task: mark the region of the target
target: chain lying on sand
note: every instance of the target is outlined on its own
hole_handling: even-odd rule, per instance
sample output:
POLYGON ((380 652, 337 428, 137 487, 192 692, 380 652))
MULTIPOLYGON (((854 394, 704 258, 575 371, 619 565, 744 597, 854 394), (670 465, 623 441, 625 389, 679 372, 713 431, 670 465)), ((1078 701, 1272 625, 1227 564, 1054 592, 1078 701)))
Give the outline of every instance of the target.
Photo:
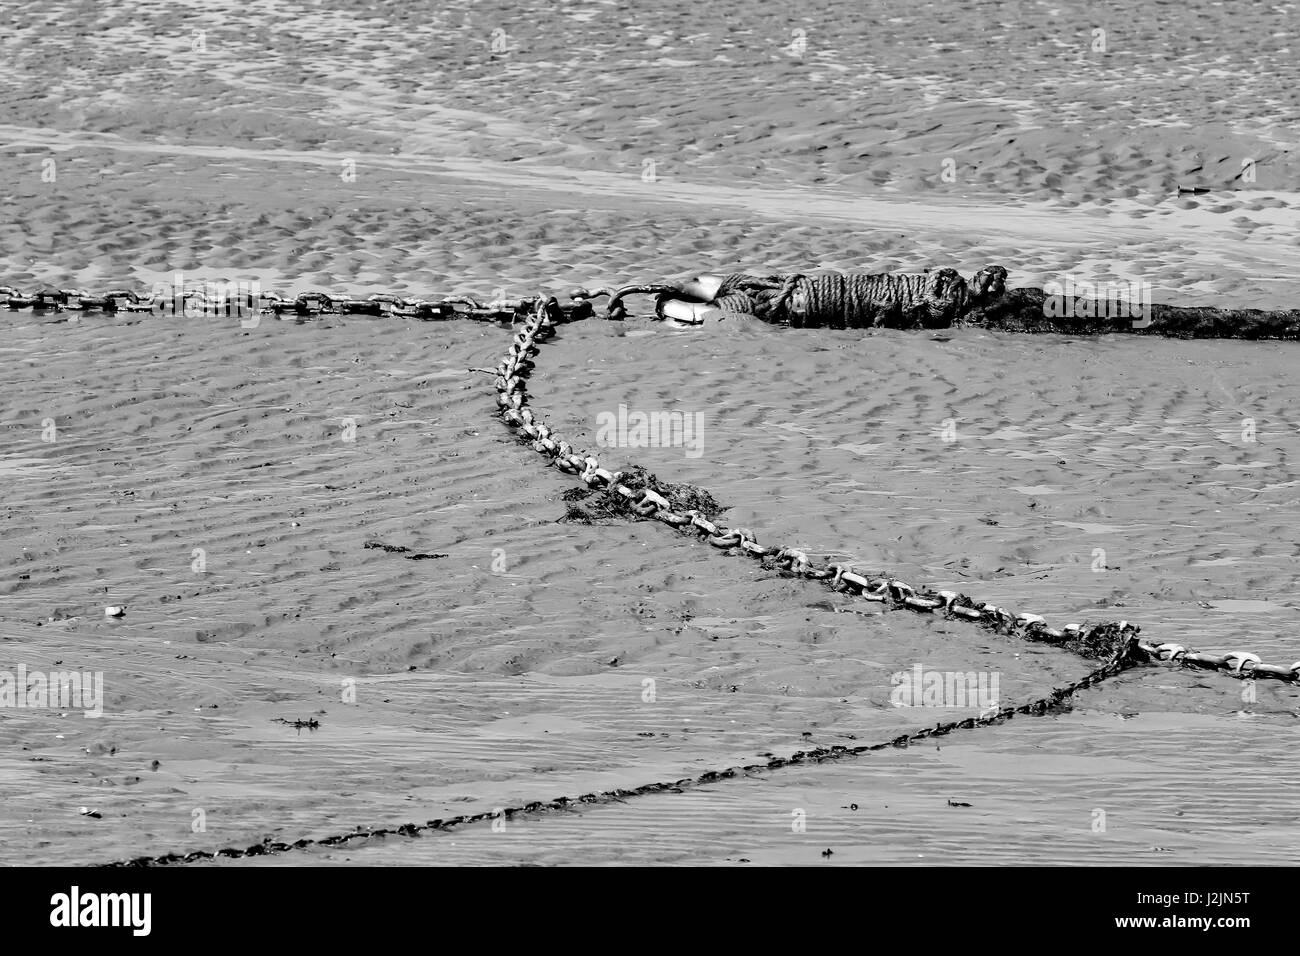
POLYGON ((617 290, 578 290, 583 301, 609 294, 609 315, 619 319, 627 314, 622 299, 631 294, 656 294, 656 310, 661 317, 672 303, 693 303, 795 327, 862 328, 938 328, 972 326, 1003 330, 1083 334, 1122 332, 1201 338, 1300 339, 1300 310, 1223 309, 1211 307, 1182 307, 1121 299, 1106 292, 1092 296, 1064 288, 1058 293, 1032 288, 1006 289, 1007 270, 1000 266, 988 266, 968 280, 949 267, 916 274, 890 273, 834 273, 771 275, 702 275, 683 283, 631 285, 617 290))
POLYGON ((392 836, 417 837, 424 831, 444 831, 469 824, 573 810, 581 807, 615 803, 657 793, 680 793, 730 779, 749 778, 777 770, 850 758, 891 748, 906 748, 910 744, 962 730, 1001 724, 1019 715, 1043 715, 1059 713, 1077 692, 1095 685, 1141 663, 1134 638, 1127 638, 1106 663, 1077 680, 1025 705, 1004 707, 974 716, 942 723, 874 744, 851 746, 836 745, 795 752, 786 757, 772 757, 760 763, 706 771, 693 777, 565 797, 484 812, 430 820, 424 823, 407 823, 391 828, 365 828, 317 839, 304 838, 288 843, 267 838, 263 842, 240 848, 236 847, 139 857, 111 862, 109 867, 144 867, 269 855, 314 847, 331 847, 392 836))
MULTIPOLYGON (((598 457, 579 452, 534 416, 527 399, 526 380, 536 366, 531 359, 539 353, 538 345, 552 335, 557 325, 567 320, 555 297, 539 297, 535 313, 514 337, 508 353, 496 369, 497 403, 507 424, 529 440, 534 450, 548 457, 557 469, 575 475, 588 486, 624 497, 635 514, 661 522, 682 532, 697 535, 719 550, 754 557, 785 573, 821 582, 830 588, 894 607, 970 621, 998 633, 1058 646, 1086 657, 1102 658, 1131 637, 1135 639, 1140 629, 1126 621, 1087 625, 1071 624, 1059 629, 1049 627, 1041 615, 1014 612, 949 590, 919 589, 890 577, 863 575, 847 564, 815 564, 802 549, 759 545, 751 530, 720 527, 696 510, 676 511, 667 497, 649 486, 634 490, 622 481, 624 475, 601 467, 598 457)), ((1300 683, 1300 660, 1288 667, 1263 664, 1257 654, 1241 651, 1218 655, 1190 652, 1180 644, 1137 642, 1142 652, 1150 658, 1218 670, 1240 677, 1265 677, 1300 683)))
MULTIPOLYGON (((193 308, 194 312, 238 315, 246 312, 306 317, 324 314, 354 314, 436 320, 460 318, 496 321, 512 321, 528 316, 535 306, 535 298, 498 299, 485 302, 467 294, 432 299, 408 298, 386 293, 376 293, 363 298, 335 295, 320 291, 309 291, 286 297, 270 292, 241 295, 212 290, 210 283, 176 290, 174 296, 142 296, 130 290, 116 289, 96 294, 77 289, 44 288, 29 294, 11 286, 0 285, 0 304, 12 310, 22 309, 87 312, 96 311, 110 314, 156 312, 175 307, 178 312, 193 308)), ((574 310, 574 319, 592 315, 592 306, 579 303, 574 310)))
MULTIPOLYGON (((1258 656, 1247 652, 1214 655, 1187 651, 1182 645, 1139 641, 1137 627, 1124 621, 1053 629, 1038 615, 1020 614, 949 591, 920 590, 888 577, 871 578, 843 564, 815 565, 801 549, 761 547, 750 530, 719 527, 697 510, 674 511, 672 501, 650 486, 634 490, 621 482, 622 474, 604 469, 594 456, 580 454, 535 418, 527 403, 525 381, 533 369, 539 345, 562 323, 592 316, 591 294, 580 289, 572 306, 563 307, 550 295, 481 304, 470 296, 436 300, 409 300, 382 294, 361 299, 306 292, 290 299, 268 294, 259 297, 259 311, 307 316, 325 313, 356 313, 428 319, 462 317, 526 322, 495 372, 499 406, 505 421, 562 470, 578 476, 586 485, 621 496, 637 514, 701 536, 715 547, 767 561, 784 573, 821 581, 831 588, 896 607, 965 619, 1003 634, 1051 643, 1087 657, 1110 659, 1084 677, 1028 704, 994 710, 869 745, 820 747, 756 764, 706 771, 694 777, 528 803, 521 806, 385 828, 360 828, 348 833, 287 843, 268 838, 252 846, 134 858, 107 864, 111 866, 149 866, 268 855, 312 847, 329 847, 390 836, 415 837, 425 831, 446 830, 472 823, 614 803, 654 793, 678 793, 728 779, 750 777, 775 770, 848 758, 968 729, 999 724, 1019 714, 1057 713, 1074 694, 1128 669, 1155 660, 1223 671, 1242 677, 1270 677, 1290 682, 1300 681, 1300 660, 1288 668, 1263 664, 1258 656)), ((10 308, 152 312, 155 305, 129 292, 113 291, 97 297, 75 290, 43 291, 29 297, 10 287, 0 287, 10 308)), ((915 308, 929 286, 917 282, 894 286, 901 314, 915 308)), ((784 281, 775 286, 778 296, 786 294, 784 281)), ((200 291, 184 298, 209 299, 200 291)))
MULTIPOLYGON (((508 424, 519 431, 560 470, 575 474, 590 488, 605 488, 627 499, 635 513, 700 536, 718 548, 768 561, 781 572, 819 581, 867 600, 922 612, 969 620, 1000 633, 1053 644, 1089 657, 1104 656, 1117 640, 1137 635, 1139 628, 1124 621, 1087 627, 1073 624, 1054 630, 1037 614, 1017 614, 952 591, 919 590, 889 577, 864 575, 844 564, 815 565, 801 549, 761 547, 749 530, 720 528, 696 510, 674 511, 667 499, 652 488, 630 489, 592 456, 578 453, 534 417, 526 402, 524 380, 533 367, 530 358, 558 323, 594 317, 593 298, 610 292, 583 290, 573 293, 574 304, 562 307, 550 294, 485 302, 467 294, 430 300, 377 293, 362 299, 311 291, 289 297, 260 292, 250 308, 277 315, 364 314, 426 319, 471 318, 525 324, 495 372, 499 405, 508 424)), ((739 298, 754 297, 748 306, 770 319, 786 308, 804 309, 848 286, 850 300, 916 322, 922 314, 940 318, 1004 299, 1006 270, 994 265, 978 272, 969 284, 950 268, 914 276, 891 275, 820 277, 811 286, 803 275, 702 277, 684 285, 631 286, 612 294, 609 313, 622 318, 622 297, 635 292, 673 296, 692 295, 740 305, 739 298)), ((11 309, 70 311, 147 312, 158 310, 160 301, 118 288, 96 295, 77 289, 43 289, 29 295, 11 286, 0 286, 0 300, 11 309)), ((1257 654, 1240 651, 1219 655, 1189 651, 1180 644, 1138 641, 1138 647, 1151 658, 1248 677, 1266 677, 1300 682, 1300 660, 1289 666, 1263 664, 1257 654)), ((179 290, 180 309, 196 302, 198 308, 232 309, 228 297, 210 295, 207 285, 179 290)))
POLYGON ((526 399, 525 380, 533 370, 539 344, 551 335, 558 324, 572 319, 553 297, 539 296, 534 314, 513 338, 509 352, 497 368, 498 403, 508 424, 530 439, 534 449, 551 457, 557 468, 577 475, 590 487, 603 487, 628 499, 636 513, 704 536, 713 546, 773 559, 774 567, 876 600, 923 612, 943 611, 1004 633, 1053 642, 1088 656, 1100 656, 1104 648, 1111 658, 1082 678, 1030 703, 940 724, 873 745, 820 747, 756 764, 706 771, 694 777, 527 803, 519 806, 385 828, 360 829, 319 839, 304 838, 289 843, 268 838, 255 845, 128 859, 110 865, 141 867, 268 855, 315 847, 332 847, 394 836, 415 838, 428 831, 443 831, 475 823, 572 810, 580 807, 616 803, 655 793, 679 793, 729 779, 747 778, 784 768, 828 762, 909 744, 960 730, 1000 724, 1019 714, 1055 714, 1074 694, 1154 658, 1225 670, 1244 676, 1251 673, 1293 681, 1300 678, 1300 661, 1288 671, 1260 664, 1256 655, 1239 652, 1221 657, 1190 653, 1178 645, 1155 645, 1137 640, 1138 628, 1125 622, 1104 624, 1085 629, 1072 625, 1057 632, 1046 627, 1042 617, 1019 615, 948 592, 919 592, 904 583, 884 578, 874 582, 841 565, 816 567, 801 550, 762 548, 747 529, 721 529, 697 512, 674 513, 668 500, 650 487, 634 491, 620 483, 621 474, 603 469, 595 457, 578 454, 532 414, 526 399))
MULTIPOLYGON (((631 294, 655 294, 660 317, 671 304, 698 304, 794 327, 863 328, 938 328, 972 326, 1009 331, 1084 334, 1130 332, 1174 337, 1300 339, 1300 310, 1223 309, 1130 302, 1080 295, 1056 295, 1037 288, 1006 288, 1007 270, 1000 266, 988 266, 968 280, 950 267, 918 273, 840 273, 700 276, 685 283, 632 285, 617 289, 577 290, 575 319, 594 314, 592 298, 609 295, 608 315, 619 320, 627 315, 622 299, 631 294)), ((500 320, 524 318, 536 304, 535 298, 482 301, 468 294, 427 300, 380 293, 358 298, 311 290, 288 297, 259 292, 240 305, 254 312, 302 317, 323 314, 358 314, 435 320, 457 318, 500 320)), ((234 310, 228 296, 205 285, 169 291, 167 296, 149 298, 122 288, 99 293, 46 287, 30 293, 0 284, 0 303, 12 309, 124 312, 150 312, 177 300, 182 308, 234 310)))

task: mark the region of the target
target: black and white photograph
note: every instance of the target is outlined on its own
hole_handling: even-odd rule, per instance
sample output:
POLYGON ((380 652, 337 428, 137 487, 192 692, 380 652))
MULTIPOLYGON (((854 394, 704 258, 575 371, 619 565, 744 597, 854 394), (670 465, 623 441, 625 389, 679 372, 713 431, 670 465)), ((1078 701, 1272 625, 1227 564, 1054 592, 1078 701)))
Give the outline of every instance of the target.
POLYGON ((21 918, 44 927, 146 937, 177 908, 126 888, 195 879, 257 897, 318 879, 327 902, 373 878, 418 890, 409 872, 524 868, 782 871, 844 887, 842 868, 885 869, 945 894, 1007 874, 1045 895, 1058 874, 1150 872, 1147 883, 1091 903, 1087 924, 1107 939, 1204 937, 1230 947, 1288 916, 1244 883, 1300 862, 1300 596, 1300 11, 1297 4, 1216 0, 804 0, 4 0, 0 7, 0 516, 0 862, 17 885, 58 877, 21 918))

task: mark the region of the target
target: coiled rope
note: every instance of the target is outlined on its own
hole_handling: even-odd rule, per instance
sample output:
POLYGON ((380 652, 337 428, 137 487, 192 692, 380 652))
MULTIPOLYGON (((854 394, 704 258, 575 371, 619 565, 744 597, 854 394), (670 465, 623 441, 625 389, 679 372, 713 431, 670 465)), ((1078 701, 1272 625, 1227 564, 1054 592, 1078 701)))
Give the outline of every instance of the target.
MULTIPOLYGON (((765 321, 797 327, 865 328, 886 326, 898 328, 950 326, 976 306, 1005 292, 1006 269, 993 265, 976 274, 969 283, 955 270, 947 268, 916 274, 890 273, 835 273, 772 275, 733 273, 723 277, 709 304, 725 311, 751 314, 765 321)), ((610 294, 609 312, 617 318, 626 314, 621 299, 632 294, 656 294, 660 303, 687 295, 680 286, 645 284, 624 287, 613 293, 581 291, 575 298, 589 298, 601 294, 610 294)))
POLYGON ((734 273, 725 277, 714 304, 725 311, 745 312, 770 322, 801 327, 853 328, 918 325, 929 328, 947 325, 960 315, 965 302, 965 282, 954 270, 946 269, 922 275, 884 274, 830 274, 757 277, 734 273))
POLYGON ((611 295, 610 318, 626 318, 622 297, 639 292, 657 295, 657 314, 698 325, 703 320, 693 309, 677 310, 670 317, 664 307, 670 302, 713 307, 725 312, 749 314, 768 322, 799 327, 854 328, 935 328, 969 326, 1008 331, 1077 334, 1133 333, 1181 338, 1300 339, 1300 310, 1269 310, 1167 305, 1147 301, 1149 291, 1143 283, 1124 283, 1113 294, 1105 284, 1083 295, 1069 280, 1055 291, 1025 287, 1006 288, 1007 271, 998 265, 983 268, 968 281, 950 268, 915 274, 887 273, 873 274, 849 273, 701 276, 683 283, 631 285, 615 292, 578 290, 573 297, 586 300, 601 294, 611 295))

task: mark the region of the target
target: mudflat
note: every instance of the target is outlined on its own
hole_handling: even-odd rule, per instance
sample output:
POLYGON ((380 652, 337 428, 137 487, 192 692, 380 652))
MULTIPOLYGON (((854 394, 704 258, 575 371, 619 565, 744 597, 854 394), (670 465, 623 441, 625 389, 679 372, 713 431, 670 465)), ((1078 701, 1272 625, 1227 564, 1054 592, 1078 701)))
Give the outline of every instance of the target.
MULTIPOLYGON (((1149 283, 1156 302, 1288 307, 1296 247, 1296 95, 1283 79, 1296 35, 1287 8, 958 3, 933 14, 893 1, 849 13, 839 5, 536 3, 113 4, 110 9, 23 1, 9 11, 10 68, 0 73, 0 285, 148 291, 155 283, 232 281, 281 292, 516 295, 708 272, 1007 267, 1012 285, 1039 285, 1064 274, 1149 283)), ((500 424, 489 377, 510 336, 492 324, 332 316, 303 322, 160 314, 84 315, 6 311, 0 449, 5 534, 0 539, 0 672, 102 674, 102 712, 16 705, 0 714, 0 859, 7 863, 93 863, 385 827, 688 776, 809 747, 880 741, 979 709, 894 706, 895 676, 913 671, 995 675, 1003 702, 1029 701, 1088 672, 1091 662, 956 622, 889 611, 735 559, 648 522, 563 522, 574 480, 542 464, 500 424)), ((548 421, 607 460, 708 489, 758 538, 1046 616, 1053 622, 1129 619, 1152 639, 1294 661, 1300 382, 1294 344, 992 333, 793 330, 740 321, 681 332, 642 319, 568 324, 538 358, 529 393, 548 421), (596 447, 598 429, 619 411, 689 415, 697 441, 596 447)), ((1129 864, 1291 862, 1300 846, 1292 789, 1297 693, 1292 685, 1150 666, 1078 695, 1070 710, 847 760, 591 808, 226 863, 1129 864)))

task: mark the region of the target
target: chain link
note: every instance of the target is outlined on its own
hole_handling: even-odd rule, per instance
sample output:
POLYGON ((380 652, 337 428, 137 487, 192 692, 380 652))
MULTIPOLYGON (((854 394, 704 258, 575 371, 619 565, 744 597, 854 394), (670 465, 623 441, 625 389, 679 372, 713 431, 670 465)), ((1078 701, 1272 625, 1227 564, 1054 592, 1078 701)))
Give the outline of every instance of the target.
POLYGON ((1300 660, 1288 666, 1264 664, 1258 655, 1247 651, 1235 651, 1220 655, 1203 652, 1188 651, 1183 645, 1174 643, 1156 644, 1140 640, 1135 649, 1146 655, 1151 661, 1170 662, 1177 666, 1214 670, 1220 671, 1242 679, 1267 678, 1293 683, 1300 680, 1300 660))

